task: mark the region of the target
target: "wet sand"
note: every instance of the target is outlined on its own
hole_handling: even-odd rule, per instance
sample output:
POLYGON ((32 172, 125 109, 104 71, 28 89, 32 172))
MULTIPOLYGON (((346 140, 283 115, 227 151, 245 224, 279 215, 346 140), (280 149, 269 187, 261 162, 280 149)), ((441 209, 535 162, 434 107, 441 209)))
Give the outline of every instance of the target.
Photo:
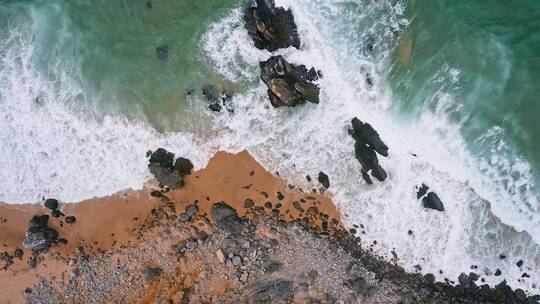
MULTIPOLYGON (((279 209, 285 220, 300 219, 316 213, 327 215, 330 225, 339 224, 340 215, 329 197, 319 194, 322 187, 316 180, 311 182, 318 193, 313 193, 310 189, 303 192, 295 187, 291 189, 286 181, 268 172, 245 151, 238 154, 219 152, 210 160, 206 168, 194 172, 185 178, 186 185, 182 189, 165 192, 161 198, 151 197, 150 192, 160 189, 155 181, 151 180, 139 191, 126 190, 107 197, 92 199, 76 203, 61 203, 60 209, 66 216, 73 215, 77 218, 74 224, 65 223, 65 217, 49 219, 49 226, 57 230, 60 238, 64 238, 69 242, 65 245, 54 245, 38 264, 35 269, 31 269, 27 262, 32 253, 22 246, 29 220, 36 214, 50 214, 50 211, 39 204, 18 205, 0 204, 0 239, 2 246, 1 252, 8 252, 11 256, 18 247, 25 252, 21 260, 14 258, 14 263, 5 270, 0 271, 1 303, 22 303, 25 290, 36 284, 40 277, 49 279, 60 276, 62 272, 68 269, 67 260, 74 253, 78 246, 83 245, 87 254, 107 254, 126 246, 136 245, 140 236, 137 229, 143 225, 154 209, 164 202, 168 202, 180 214, 188 205, 197 204, 201 214, 210 214, 210 207, 217 202, 224 201, 235 208, 241 216, 246 214, 245 203, 248 198, 257 206, 264 208, 272 204, 272 209, 276 209, 276 205, 281 204, 279 209)), ((320 227, 321 221, 312 224, 320 227)))

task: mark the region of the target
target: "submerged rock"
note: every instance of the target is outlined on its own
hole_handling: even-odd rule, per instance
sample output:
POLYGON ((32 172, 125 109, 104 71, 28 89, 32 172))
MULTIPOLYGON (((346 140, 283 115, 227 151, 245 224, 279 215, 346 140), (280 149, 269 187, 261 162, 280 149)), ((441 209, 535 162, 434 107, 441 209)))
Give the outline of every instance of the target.
POLYGON ((255 46, 259 49, 265 49, 270 51, 274 51, 280 48, 286 48, 292 46, 298 49, 300 46, 300 39, 292 12, 281 7, 276 7, 273 0, 253 0, 247 7, 244 14, 245 27, 248 31, 249 36, 253 39, 255 46))
POLYGON ((232 96, 229 92, 225 91, 219 91, 214 85, 208 84, 203 86, 202 91, 203 95, 208 99, 209 105, 208 104, 209 109, 215 112, 220 112, 224 106, 228 112, 232 114, 234 113, 234 108, 232 104, 232 96))
POLYGON ((296 66, 289 63, 280 55, 270 57, 266 62, 260 62, 261 78, 268 88, 268 92, 271 104, 275 107, 286 106, 295 106, 306 102, 307 101, 317 104, 319 103, 319 87, 311 82, 317 78, 315 71, 315 75, 310 71, 315 69, 308 70, 302 65, 296 66))
POLYGON ((445 210, 442 202, 436 193, 432 192, 429 192, 422 200, 423 206, 426 208, 433 209, 441 212, 445 210))
POLYGON ((156 53, 159 59, 163 60, 167 60, 168 58, 168 45, 161 45, 156 48, 156 53))
POLYGON ((148 166, 151 172, 159 182, 161 184, 169 187, 173 189, 177 189, 183 187, 185 183, 183 179, 185 176, 190 174, 193 167, 192 163, 188 159, 182 158, 178 158, 174 163, 174 154, 169 152, 162 148, 159 148, 150 155, 149 165, 148 166))
POLYGON ((26 233, 26 237, 23 242, 23 246, 31 250, 36 253, 45 252, 50 248, 51 244, 55 243, 58 239, 58 232, 53 229, 48 227, 49 215, 42 215, 40 216, 34 215, 30 221, 30 225, 26 233))

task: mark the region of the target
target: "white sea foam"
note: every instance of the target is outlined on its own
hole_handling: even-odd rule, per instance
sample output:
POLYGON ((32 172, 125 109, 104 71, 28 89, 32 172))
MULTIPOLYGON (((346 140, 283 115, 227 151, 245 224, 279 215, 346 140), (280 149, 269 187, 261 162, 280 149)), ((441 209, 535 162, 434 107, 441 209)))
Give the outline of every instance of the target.
POLYGON ((12 203, 40 201, 42 197, 54 197, 67 201, 76 201, 96 196, 103 196, 128 188, 139 189, 148 178, 145 155, 147 150, 162 146, 191 159, 198 168, 204 166, 211 154, 211 144, 198 141, 190 134, 170 134, 162 135, 141 123, 129 121, 124 117, 107 116, 99 120, 87 117, 87 113, 73 113, 69 108, 84 107, 81 98, 84 94, 76 83, 58 66, 55 80, 51 81, 37 72, 32 62, 33 42, 32 30, 19 26, 10 31, 1 41, 0 84, 0 191, 0 200, 12 203))
MULTIPOLYGON (((445 64, 431 81, 441 84, 441 89, 426 106, 420 119, 412 122, 403 120, 389 109, 391 97, 380 78, 385 56, 399 36, 398 32, 409 23, 402 15, 403 4, 390 5, 382 1, 349 11, 330 1, 292 1, 282 0, 277 3, 293 10, 302 39, 301 50, 291 48, 275 52, 284 55, 291 63, 302 64, 322 70, 324 76, 319 82, 321 89, 321 103, 288 109, 270 109, 263 82, 234 99, 238 109, 233 117, 219 116, 215 121, 216 129, 226 128, 233 131, 220 139, 222 148, 234 150, 246 148, 269 169, 306 186, 302 177, 306 174, 316 175, 321 169, 330 176, 332 194, 349 224, 365 224, 367 235, 362 235, 365 245, 377 240, 376 252, 388 257, 393 249, 399 254, 401 264, 411 271, 416 264, 440 278, 456 278, 460 272, 468 272, 471 265, 478 265, 480 271, 494 272, 495 268, 502 269, 503 277, 486 276, 487 283, 493 284, 506 279, 512 286, 528 288, 539 279, 533 270, 538 269, 540 252, 537 244, 531 241, 531 235, 538 238, 538 203, 529 166, 522 158, 512 159, 506 144, 487 135, 481 139, 495 145, 491 160, 474 157, 468 150, 457 125, 445 118, 449 109, 458 107, 446 88, 459 80, 459 70, 445 64), (359 163, 354 159, 353 141, 345 129, 354 115, 372 124, 390 148, 390 156, 380 160, 390 175, 387 181, 369 187, 361 180, 359 163), (416 198, 415 186, 426 182, 445 202, 446 212, 426 211, 416 198), (357 42, 371 40, 379 54, 367 55, 360 50, 357 42), (521 256, 529 262, 528 269, 518 269, 514 264, 521 256), (524 270, 535 277, 523 282, 519 279, 524 270), (498 253, 506 253, 512 258, 502 261, 498 259, 498 253), (370 28, 357 29, 367 24, 361 18, 370 18, 370 28), (375 85, 371 87, 365 80, 368 73, 375 85), (532 207, 519 208, 521 202, 528 202, 532 207), (414 231, 414 237, 406 235, 409 229, 414 231)), ((250 80, 259 75, 254 63, 268 56, 267 51, 256 51, 243 29, 238 10, 212 26, 203 40, 203 51, 215 62, 216 71, 235 82, 239 73, 250 80), (245 75, 245 71, 253 71, 253 75, 245 75)))

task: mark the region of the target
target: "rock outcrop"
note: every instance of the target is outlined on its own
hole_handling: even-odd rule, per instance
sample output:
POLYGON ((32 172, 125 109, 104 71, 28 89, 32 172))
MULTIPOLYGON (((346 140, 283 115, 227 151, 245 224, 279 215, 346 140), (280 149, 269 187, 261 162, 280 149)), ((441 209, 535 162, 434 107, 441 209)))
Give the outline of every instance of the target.
POLYGON ((51 245, 57 242, 58 238, 58 232, 48 226, 49 215, 42 215, 40 216, 34 215, 30 221, 30 225, 26 233, 26 237, 23 242, 23 246, 29 249, 35 253, 47 252, 51 245))
POLYGON ((286 106, 295 106, 306 102, 307 101, 317 104, 319 103, 319 87, 312 82, 320 77, 313 67, 309 70, 303 65, 296 66, 289 63, 280 55, 271 57, 266 61, 260 62, 261 78, 268 88, 268 92, 271 104, 275 107, 286 106))
POLYGON ((388 148, 384 142, 383 142, 378 134, 369 123, 364 123, 355 117, 351 120, 352 128, 348 130, 350 134, 355 140, 355 155, 362 167, 362 177, 368 184, 372 184, 371 176, 382 182, 387 178, 387 172, 380 166, 377 153, 385 157, 388 157, 388 148))
POLYGON ((274 51, 280 48, 286 48, 292 46, 298 49, 300 46, 300 39, 292 12, 283 8, 275 6, 274 0, 256 0, 251 1, 244 14, 245 27, 253 40, 255 45, 259 49, 265 49, 269 51, 274 51))
POLYGON ((184 186, 184 177, 190 174, 193 167, 192 163, 187 159, 183 158, 179 158, 174 162, 175 155, 162 148, 160 148, 151 153, 148 168, 149 166, 150 171, 162 185, 167 186, 173 189, 177 189, 184 186))
POLYGON ((208 85, 203 86, 202 91, 203 95, 208 99, 209 105, 208 104, 209 109, 215 112, 220 112, 223 107, 230 113, 233 114, 234 110, 232 103, 232 94, 226 91, 221 91, 216 88, 216 86, 210 84, 206 84, 208 85))
POLYGON ((428 187, 424 182, 420 187, 417 187, 417 199, 421 200, 424 208, 432 209, 434 210, 441 211, 441 212, 445 210, 444 205, 439 197, 436 193, 431 191, 428 193, 429 189, 429 185, 428 187))

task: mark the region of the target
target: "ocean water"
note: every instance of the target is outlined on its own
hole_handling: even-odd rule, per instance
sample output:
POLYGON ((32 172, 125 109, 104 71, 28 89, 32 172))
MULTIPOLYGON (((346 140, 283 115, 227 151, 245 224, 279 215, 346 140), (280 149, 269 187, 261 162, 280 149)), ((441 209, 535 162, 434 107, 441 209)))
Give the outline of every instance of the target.
POLYGON ((203 167, 216 150, 239 151, 246 148, 266 168, 305 188, 312 186, 303 177, 325 171, 331 178, 330 194, 344 215, 347 225, 364 224, 363 243, 385 257, 394 249, 402 266, 413 272, 416 265, 440 278, 456 279, 460 272, 476 271, 492 285, 505 279, 510 285, 538 293, 540 277, 540 205, 537 181, 540 176, 540 104, 537 84, 540 79, 540 1, 458 1, 279 0, 275 2, 293 11, 302 39, 301 50, 292 48, 276 51, 291 62, 321 69, 321 103, 288 109, 270 107, 257 65, 272 54, 256 49, 242 26, 242 1, 189 1, 155 0, 148 9, 145 1, 50 1, 0 1, 0 195, 0 200, 12 203, 36 202, 51 195, 67 202, 105 195, 127 188, 140 188, 149 177, 146 167, 145 151, 162 146, 193 160, 197 168, 203 167), (351 118, 356 116, 373 125, 390 148, 390 157, 379 160, 390 176, 386 182, 367 186, 361 179, 359 163, 354 159, 353 139, 346 132, 351 118), (235 114, 209 112, 200 91, 205 83, 213 83, 234 93, 235 114), (446 212, 426 211, 416 197, 415 186, 425 182, 442 198, 446 212), (168 45, 168 59, 159 60, 155 48, 168 45), (521 259, 525 262, 521 268, 514 265, 521 259), (493 276, 496 269, 502 270, 502 276, 493 276), (524 271, 532 277, 522 278, 524 271))

